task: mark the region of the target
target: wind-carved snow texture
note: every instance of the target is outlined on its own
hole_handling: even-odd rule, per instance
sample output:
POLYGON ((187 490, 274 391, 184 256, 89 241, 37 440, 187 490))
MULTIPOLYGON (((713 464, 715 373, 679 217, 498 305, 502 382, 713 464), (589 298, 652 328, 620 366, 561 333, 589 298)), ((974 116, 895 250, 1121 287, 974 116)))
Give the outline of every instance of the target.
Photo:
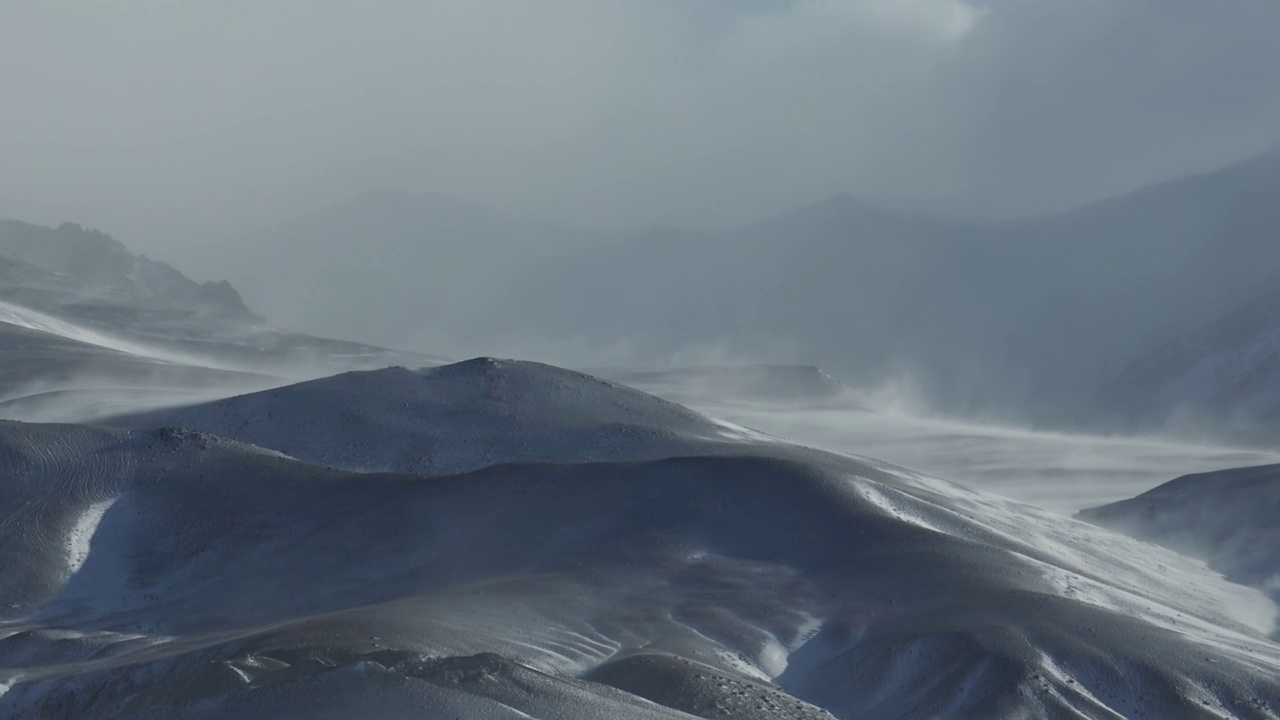
POLYGON ((73 575, 80 570, 89 555, 90 543, 102 518, 114 503, 116 499, 112 499, 95 503, 88 507, 76 521, 68 535, 67 542, 68 572, 73 575))
POLYGON ((0 674, 0 713, 11 718, 664 718, 1273 718, 1280 717, 1280 647, 1268 638, 1274 606, 1259 592, 1227 581, 1198 561, 1075 520, 881 464, 809 449, 735 430, 665 401, 583 375, 535 364, 480 360, 434 370, 354 374, 180 411, 199 421, 253 420, 244 427, 276 445, 268 450, 196 431, 1 424, 0 451, 9 474, 0 488, 0 674), (422 447, 450 447, 449 461, 466 475, 359 474, 286 457, 333 444, 332 461, 389 469, 402 464, 416 434, 422 447), (92 523, 89 552, 76 569, 67 552, 92 523), (323 412, 350 403, 356 415, 343 419, 323 412), (95 524, 85 514, 105 507, 95 524))
POLYGON ((684 454, 701 454, 718 442, 781 442, 739 426, 712 419, 678 405, 620 385, 575 372, 540 364, 482 358, 443 367, 415 370, 400 368, 357 372, 192 406, 107 419, 106 423, 135 428, 181 426, 279 450, 295 458, 350 470, 441 474, 464 472, 503 462, 577 462, 656 459, 684 454))
MULTIPOLYGON (((208 366, 209 360, 190 354, 183 354, 170 352, 161 347, 151 346, 117 337, 28 308, 0 301, 0 323, 51 335, 75 342, 115 352, 149 358, 162 362, 208 366)), ((233 371, 237 368, 213 366, 209 369, 233 371)))
POLYGON ((1231 579, 1260 589, 1272 597, 1280 599, 1280 488, 1280 465, 1270 465, 1183 476, 1131 499, 1081 511, 1079 518, 1203 559, 1231 579))
POLYGON ((1157 437, 1102 436, 1038 431, 899 412, 846 387, 821 396, 758 392, 760 387, 795 387, 789 380, 801 375, 809 386, 826 374, 807 368, 782 368, 781 379, 768 372, 774 368, 729 368, 723 375, 708 368, 657 373, 603 371, 610 377, 624 377, 639 388, 719 418, 812 446, 859 456, 870 456, 1042 507, 1066 513, 1134 496, 1183 473, 1280 462, 1280 454, 1269 451, 1200 445, 1157 437), (752 384, 735 382, 742 377, 752 377, 752 384))

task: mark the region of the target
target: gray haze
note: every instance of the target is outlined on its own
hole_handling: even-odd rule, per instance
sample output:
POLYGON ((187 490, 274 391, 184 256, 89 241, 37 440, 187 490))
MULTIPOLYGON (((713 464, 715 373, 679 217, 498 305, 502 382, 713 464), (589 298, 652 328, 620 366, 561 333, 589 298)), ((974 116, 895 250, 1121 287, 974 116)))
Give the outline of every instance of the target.
POLYGON ((422 2, 34 2, 10 0, 0 7, 0 215, 54 226, 66 219, 103 230, 200 281, 230 279, 252 310, 281 326, 319 335, 449 356, 519 356, 569 365, 696 365, 735 361, 817 364, 860 386, 895 385, 947 412, 1112 429, 1154 425, 1280 427, 1280 382, 1271 371, 1280 339, 1280 307, 1264 289, 1280 283, 1280 82, 1280 5, 1271 0, 1207 3, 1197 0, 587 0, 422 2))
POLYGON ((1280 141, 1279 5, 1269 0, 985 0, 698 0, 470 0, 464 3, 138 0, 0 2, 0 169, 0 216, 50 224, 71 220, 107 230, 205 280, 230 274, 226 248, 247 231, 379 188, 446 193, 525 215, 599 227, 670 224, 728 227, 839 192, 894 206, 965 215, 1009 215, 1061 209, 1145 184, 1228 164, 1280 141))
POLYGON ((1280 240, 1280 0, 0 0, 0 715, 7 719, 131 720, 610 717, 618 720, 1059 717, 1280 718, 1280 240))

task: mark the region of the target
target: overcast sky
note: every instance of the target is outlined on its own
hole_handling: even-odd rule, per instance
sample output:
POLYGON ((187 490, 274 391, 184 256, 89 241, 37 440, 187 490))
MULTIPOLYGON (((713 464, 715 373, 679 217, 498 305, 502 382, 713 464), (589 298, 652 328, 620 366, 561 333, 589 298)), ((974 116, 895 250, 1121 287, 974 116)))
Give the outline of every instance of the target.
POLYGON ((1062 208, 1158 180, 1219 166, 1280 143, 1280 3, 1273 0, 672 0, 57 0, 0 0, 0 216, 46 223, 75 220, 111 231, 138 249, 181 263, 184 247, 215 235, 281 219, 375 188, 444 193, 550 219, 609 226, 660 223, 731 225, 843 191, 877 202, 950 213, 1021 214, 1062 208))

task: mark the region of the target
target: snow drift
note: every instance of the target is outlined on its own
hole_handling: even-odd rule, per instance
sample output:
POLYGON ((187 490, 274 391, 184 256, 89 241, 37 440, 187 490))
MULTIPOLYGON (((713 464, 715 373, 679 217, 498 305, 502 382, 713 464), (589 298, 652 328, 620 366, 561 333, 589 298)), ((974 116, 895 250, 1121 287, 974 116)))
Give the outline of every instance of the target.
POLYGON ((1183 476, 1133 498, 1080 512, 1079 518, 1205 560, 1213 567, 1236 581, 1264 589, 1274 597, 1280 597, 1280 482, 1280 465, 1267 465, 1183 476))
POLYGON ((373 419, 390 431, 407 416, 426 418, 352 457, 392 465, 417 432, 424 447, 443 446, 442 430, 460 465, 486 466, 455 475, 367 474, 314 465, 265 449, 191 430, 141 430, 0 424, 0 449, 13 478, 0 489, 0 672, 0 710, 15 718, 577 718, 691 718, 1111 717, 1276 718, 1280 708, 1280 648, 1269 639, 1276 608, 1259 593, 1227 582, 1197 562, 1098 528, 873 462, 810 450, 733 429, 640 393, 542 365, 476 361, 433 371, 354 374, 186 411, 201 420, 214 408, 291 410, 249 426, 272 429, 279 450, 305 448, 334 418, 294 425, 305 414, 351 403, 362 416, 336 426, 343 434, 373 419), (638 432, 644 442, 607 444, 638 432))
POLYGON ((736 428, 657 397, 584 374, 538 363, 481 358, 445 366, 415 370, 404 368, 360 371, 202 404, 113 418, 106 423, 129 428, 184 427, 274 449, 299 459, 357 471, 388 471, 438 474, 464 472, 503 462, 575 462, 655 459, 677 455, 704 453, 718 442, 749 436, 766 441, 766 437, 736 428))

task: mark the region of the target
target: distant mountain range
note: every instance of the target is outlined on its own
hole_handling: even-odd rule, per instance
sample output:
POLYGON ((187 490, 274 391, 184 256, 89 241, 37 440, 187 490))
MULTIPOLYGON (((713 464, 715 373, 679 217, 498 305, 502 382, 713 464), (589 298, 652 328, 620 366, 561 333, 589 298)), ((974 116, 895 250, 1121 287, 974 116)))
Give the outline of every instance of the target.
MULTIPOLYGON (((966 221, 884 210, 842 195, 725 233, 671 228, 625 233, 594 232, 513 216, 444 196, 373 192, 264 232, 237 264, 236 284, 249 289, 248 304, 226 283, 194 283, 169 266, 132 255, 116 240, 69 224, 55 230, 6 221, 0 231, 0 299, 111 331, 154 335, 157 320, 169 322, 163 341, 214 353, 241 370, 245 353, 267 361, 302 341, 293 333, 225 343, 248 327, 266 327, 247 305, 290 327, 382 345, 473 354, 474 349, 528 356, 548 347, 560 363, 660 366, 737 362, 819 366, 853 386, 905 380, 940 411, 1064 427, 1122 431, 1179 427, 1200 434, 1271 444, 1280 421, 1280 386, 1272 350, 1280 313, 1272 288, 1280 272, 1280 151, 1215 172, 1167 182, 1061 214, 994 222, 966 221), (199 315, 199 334, 181 327, 199 315)), ((375 353, 366 346, 337 354, 375 353)))
POLYGON ((134 255, 111 236, 68 223, 55 229, 11 221, 0 221, 0 417, 33 420, 92 417, 174 401, 189 401, 233 391, 245 391, 354 368, 379 367, 394 363, 435 364, 434 358, 348 342, 321 339, 276 328, 248 309, 238 292, 227 282, 196 283, 169 265, 134 255))
MULTIPOLYGON (((594 248, 527 276, 513 291, 498 322, 606 344, 623 340, 658 357, 695 344, 715 344, 748 358, 816 363, 856 383, 872 383, 900 374, 910 374, 941 409, 957 412, 994 412, 1051 423, 1109 427, 1123 418, 1155 427, 1166 418, 1115 404, 1130 393, 1114 390, 1135 376, 1134 362, 1246 304, 1280 273, 1280 153, 1272 153, 1221 171, 1165 183, 1062 214, 990 223, 956 221, 877 209, 846 197, 834 198, 746 228, 723 233, 661 231, 594 248)), ((1218 410, 1189 401, 1187 412, 1218 410)), ((1218 333, 1219 342, 1245 341, 1218 333)))
POLYGON ((167 310, 176 313, 199 313, 243 320, 261 320, 247 308, 238 292, 227 282, 196 283, 169 265, 130 253, 123 243, 102 232, 66 223, 55 229, 11 220, 0 220, 0 298, 13 302, 61 314, 87 314, 88 318, 101 317, 110 308, 148 306, 151 311, 167 310))
POLYGON ((1209 322, 1192 329, 1132 361, 1106 389, 1100 399, 1118 413, 1126 413, 1132 422, 1170 417, 1174 423, 1184 423, 1187 433, 1210 431, 1226 426, 1231 434, 1261 443, 1276 444, 1280 428, 1280 276, 1273 285, 1209 322))

